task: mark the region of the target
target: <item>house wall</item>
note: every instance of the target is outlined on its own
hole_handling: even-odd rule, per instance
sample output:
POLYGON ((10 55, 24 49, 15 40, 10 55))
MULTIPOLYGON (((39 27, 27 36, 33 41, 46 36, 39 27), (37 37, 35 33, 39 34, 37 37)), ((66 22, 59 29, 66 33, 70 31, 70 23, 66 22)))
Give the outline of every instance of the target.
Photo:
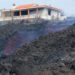
MULTIPOLYGON (((36 18, 37 10, 37 9, 32 9, 34 10, 30 10, 30 16, 28 18, 28 15, 21 15, 21 19, 25 19, 32 18, 36 18)), ((38 9, 38 14, 38 18, 42 18, 42 16, 46 15, 45 14, 44 10, 45 11, 44 9, 38 9), (43 14, 44 14, 45 15, 43 15, 43 14)), ((15 19, 19 18, 17 17, 19 16, 15 16, 15 19)))
MULTIPOLYGON (((61 16, 61 13, 52 9, 48 9, 48 8, 41 8, 41 9, 38 9, 38 18, 41 18, 46 20, 63 20, 66 19, 66 16, 61 16), (49 11, 50 11, 50 12, 49 11)), ((15 14, 15 16, 12 17, 11 15, 11 12, 10 11, 9 12, 6 12, 6 14, 5 15, 6 17, 5 19, 2 19, 2 20, 6 20, 7 22, 8 20, 12 20, 13 19, 13 20, 28 19, 28 18, 36 18, 36 14, 37 14, 37 9, 32 9, 32 10, 31 9, 29 13, 31 14, 29 16, 27 11, 27 14, 24 15, 20 15, 20 10, 18 14, 15 14)), ((22 10, 23 11, 23 10, 22 10)), ((27 10, 28 11, 28 10, 27 10)))
POLYGON ((42 17, 40 18, 47 19, 48 15, 48 11, 45 7, 45 9, 43 9, 41 16, 42 17))
POLYGON ((63 21, 63 20, 67 19, 67 17, 63 15, 61 14, 63 13, 58 13, 59 20, 63 21))
POLYGON ((0 14, 0 21, 2 19, 1 15, 1 11, 0 14))
POLYGON ((48 20, 56 20, 57 19, 59 14, 58 13, 58 12, 51 9, 45 8, 42 13, 41 18, 48 20), (50 13, 49 15, 49 11, 51 11, 50 13))
MULTIPOLYGON (((36 10, 32 12, 30 12, 30 18, 36 18, 36 10)), ((44 9, 39 10, 38 8, 38 17, 42 18, 41 17, 44 9)))
POLYGON ((56 20, 58 17, 58 13, 56 11, 52 10, 51 12, 51 16, 52 20, 56 20))
POLYGON ((32 10, 30 10, 30 18, 36 18, 36 9, 32 10))
POLYGON ((1 17, 1 11, 0 13, 0 19, 1 17))
POLYGON ((45 8, 42 12, 41 18, 48 20, 58 20, 62 21, 66 19, 67 17, 63 15, 62 14, 60 11, 58 11, 51 9, 45 8), (49 16, 49 13, 48 13, 50 9, 51 12, 49 16))

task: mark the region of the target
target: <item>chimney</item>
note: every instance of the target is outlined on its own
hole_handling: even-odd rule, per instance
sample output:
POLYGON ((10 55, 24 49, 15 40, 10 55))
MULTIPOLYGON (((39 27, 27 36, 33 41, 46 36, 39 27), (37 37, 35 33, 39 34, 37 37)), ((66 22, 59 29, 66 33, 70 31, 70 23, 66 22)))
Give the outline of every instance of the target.
POLYGON ((16 8, 16 4, 14 2, 13 7, 14 10, 16 8))

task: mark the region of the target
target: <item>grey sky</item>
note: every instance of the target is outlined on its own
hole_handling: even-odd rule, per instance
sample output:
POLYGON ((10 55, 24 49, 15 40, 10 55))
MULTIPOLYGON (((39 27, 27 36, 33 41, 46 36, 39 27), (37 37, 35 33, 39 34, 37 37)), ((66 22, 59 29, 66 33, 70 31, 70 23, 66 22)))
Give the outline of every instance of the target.
POLYGON ((45 4, 54 6, 61 9, 65 12, 66 15, 71 16, 69 15, 74 16, 75 16, 75 0, 0 0, 0 9, 4 9, 4 8, 8 9, 12 8, 12 4, 15 3, 16 3, 17 7, 19 5, 21 5, 24 4, 22 5, 27 4, 34 3, 41 4, 45 4))

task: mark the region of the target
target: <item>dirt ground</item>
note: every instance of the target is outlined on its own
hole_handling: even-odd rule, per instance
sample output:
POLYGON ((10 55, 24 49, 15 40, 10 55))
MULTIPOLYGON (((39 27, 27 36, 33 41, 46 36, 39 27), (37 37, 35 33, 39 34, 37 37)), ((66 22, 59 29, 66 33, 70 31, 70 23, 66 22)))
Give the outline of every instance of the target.
POLYGON ((18 48, 14 54, 9 56, 4 56, 0 57, 0 75, 75 75, 75 24, 71 26, 65 30, 59 32, 49 33, 48 35, 44 36, 40 36, 39 38, 32 42, 28 44, 26 44, 20 48, 18 48))

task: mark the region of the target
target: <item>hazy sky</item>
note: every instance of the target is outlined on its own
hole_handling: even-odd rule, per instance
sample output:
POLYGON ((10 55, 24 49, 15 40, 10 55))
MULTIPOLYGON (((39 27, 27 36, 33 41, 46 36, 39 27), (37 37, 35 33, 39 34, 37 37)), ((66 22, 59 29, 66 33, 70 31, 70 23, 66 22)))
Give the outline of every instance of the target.
POLYGON ((60 8, 64 11, 66 15, 71 16, 69 15, 75 16, 75 0, 0 0, 0 9, 7 8, 5 9, 12 8, 12 4, 15 3, 18 7, 18 5, 27 4, 34 3, 41 4, 45 4, 54 6, 58 8, 60 8))

